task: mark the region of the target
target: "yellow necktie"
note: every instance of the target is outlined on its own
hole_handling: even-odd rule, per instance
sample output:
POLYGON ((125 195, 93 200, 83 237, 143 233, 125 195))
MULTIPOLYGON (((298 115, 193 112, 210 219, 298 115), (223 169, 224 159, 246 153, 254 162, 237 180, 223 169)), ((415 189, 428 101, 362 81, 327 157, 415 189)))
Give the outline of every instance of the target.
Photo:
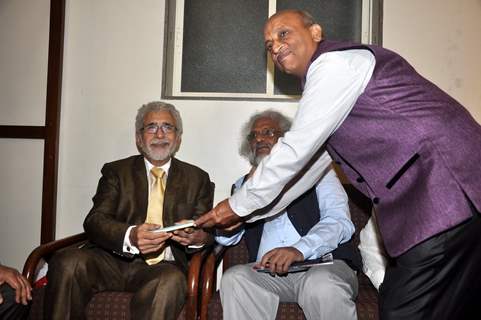
MULTIPOLYGON (((164 180, 163 178, 165 173, 160 167, 154 167, 151 169, 151 173, 155 180, 150 193, 147 212, 146 223, 157 224, 161 226, 163 225, 162 216, 163 218, 163 207, 165 188, 164 180)), ((147 264, 152 265, 157 263, 164 259, 164 249, 160 253, 156 252, 146 255, 145 260, 147 264)))

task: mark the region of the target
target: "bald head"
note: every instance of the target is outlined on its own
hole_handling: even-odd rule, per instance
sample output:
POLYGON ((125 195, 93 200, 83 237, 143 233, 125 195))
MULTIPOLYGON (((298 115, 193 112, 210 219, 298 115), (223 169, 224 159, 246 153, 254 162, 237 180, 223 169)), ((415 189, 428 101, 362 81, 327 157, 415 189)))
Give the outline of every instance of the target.
POLYGON ((282 10, 277 12, 272 15, 271 16, 268 21, 280 15, 288 13, 290 14, 297 15, 300 20, 302 20, 303 23, 306 28, 308 28, 316 23, 314 19, 311 14, 306 11, 302 10, 286 9, 288 10, 282 10))
POLYGON ((299 10, 282 10, 271 16, 265 25, 264 30, 265 46, 277 68, 283 72, 297 76, 302 78, 305 74, 311 58, 317 48, 318 43, 322 40, 322 30, 320 26, 314 22, 313 17, 306 12, 299 10))

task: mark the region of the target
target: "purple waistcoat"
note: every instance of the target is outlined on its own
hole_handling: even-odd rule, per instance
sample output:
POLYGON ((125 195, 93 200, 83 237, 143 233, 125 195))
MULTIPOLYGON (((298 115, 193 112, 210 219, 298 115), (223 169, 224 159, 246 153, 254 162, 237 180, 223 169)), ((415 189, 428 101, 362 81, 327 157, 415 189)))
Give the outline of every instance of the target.
POLYGON ((328 41, 324 40, 320 43, 312 61, 325 52, 363 48, 370 50, 374 54, 376 61, 374 72, 364 92, 360 95, 348 117, 327 141, 326 147, 334 161, 338 163, 355 187, 371 199, 375 205, 380 229, 387 252, 394 258, 423 241, 461 223, 472 216, 472 204, 479 213, 481 209, 481 127, 461 105, 438 87, 421 76, 399 55, 381 47, 328 41))

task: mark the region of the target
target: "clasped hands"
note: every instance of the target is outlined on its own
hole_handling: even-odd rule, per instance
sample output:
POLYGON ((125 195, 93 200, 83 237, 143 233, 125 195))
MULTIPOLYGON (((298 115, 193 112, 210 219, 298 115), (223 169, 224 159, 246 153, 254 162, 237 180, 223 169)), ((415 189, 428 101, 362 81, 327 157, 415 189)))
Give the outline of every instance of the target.
MULTIPOLYGON (((138 248, 141 253, 145 255, 150 253, 162 251, 166 246, 167 240, 171 239, 179 243, 184 246, 191 246, 189 245, 201 246, 207 243, 209 238, 209 234, 201 229, 195 228, 187 228, 170 232, 153 232, 151 231, 161 226, 155 224, 146 223, 133 227, 129 235, 131 244, 138 248)), ((187 220, 181 220, 176 223, 182 223, 187 220)))

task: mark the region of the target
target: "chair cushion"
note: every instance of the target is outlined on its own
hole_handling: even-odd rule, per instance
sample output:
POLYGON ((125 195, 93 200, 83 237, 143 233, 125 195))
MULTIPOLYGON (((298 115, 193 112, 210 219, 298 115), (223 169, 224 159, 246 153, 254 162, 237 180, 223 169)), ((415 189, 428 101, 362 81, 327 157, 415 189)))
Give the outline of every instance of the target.
MULTIPOLYGON (((95 294, 93 298, 90 301, 86 308, 86 318, 89 320, 127 320, 131 319, 130 310, 130 301, 133 293, 128 292, 118 292, 110 291, 108 292, 102 292, 95 294)), ((33 320, 40 320, 44 319, 43 314, 43 308, 45 287, 33 289, 33 299, 30 310, 28 319, 33 320)), ((178 320, 185 320, 185 308, 183 308, 181 314, 179 315, 178 320)))
POLYGON ((359 320, 379 320, 378 311, 378 293, 369 280, 364 274, 358 274, 359 284, 359 294, 356 301, 357 312, 359 320))
POLYGON ((94 295, 90 301, 86 308, 86 315, 87 319, 92 320, 103 320, 107 319, 116 320, 125 320, 130 319, 130 301, 133 293, 125 292, 101 292, 94 295))

